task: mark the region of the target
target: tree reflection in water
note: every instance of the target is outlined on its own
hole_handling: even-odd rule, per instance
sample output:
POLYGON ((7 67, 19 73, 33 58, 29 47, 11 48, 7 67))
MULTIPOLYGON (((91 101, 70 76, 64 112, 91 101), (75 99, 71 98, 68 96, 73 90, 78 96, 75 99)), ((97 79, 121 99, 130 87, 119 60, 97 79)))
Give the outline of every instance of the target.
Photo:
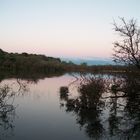
POLYGON ((19 79, 17 79, 17 83, 12 83, 11 85, 6 84, 2 85, 1 83, 0 88, 0 139, 4 137, 6 137, 10 135, 13 135, 14 125, 15 112, 16 106, 14 105, 14 101, 16 96, 23 95, 23 93, 27 92, 28 90, 27 83, 22 81, 19 79), (16 90, 13 86, 16 84, 17 88, 16 90))
POLYGON ((79 92, 79 96, 75 98, 73 98, 69 96, 67 98, 63 98, 61 101, 63 100, 63 105, 65 108, 67 113, 68 112, 72 112, 76 114, 76 121, 81 126, 79 127, 84 129, 86 133, 90 138, 97 139, 121 139, 125 140, 132 139, 139 139, 140 133, 140 79, 139 75, 135 76, 133 74, 129 74, 119 78, 114 76, 110 78, 109 77, 103 78, 94 76, 89 78, 85 78, 84 82, 82 82, 79 86, 78 90, 79 92))

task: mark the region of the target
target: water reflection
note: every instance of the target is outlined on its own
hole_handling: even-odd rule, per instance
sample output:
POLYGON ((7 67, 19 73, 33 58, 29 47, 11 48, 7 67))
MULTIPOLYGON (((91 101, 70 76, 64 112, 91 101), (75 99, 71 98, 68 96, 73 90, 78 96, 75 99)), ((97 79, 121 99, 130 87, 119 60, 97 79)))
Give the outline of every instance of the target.
POLYGON ((1 137, 6 134, 3 132, 7 132, 10 128, 12 131, 13 127, 14 127, 12 122, 13 122, 11 118, 12 115, 14 115, 14 112, 15 108, 12 103, 9 103, 8 104, 8 99, 9 101, 12 97, 12 102, 14 101, 14 96, 13 92, 10 91, 10 87, 9 87, 6 85, 0 88, 0 137, 1 137))
POLYGON ((15 107, 14 103, 16 96, 22 95, 28 91, 27 84, 27 83, 22 81, 19 79, 16 80, 17 83, 15 83, 9 84, 11 85, 6 84, 0 85, 0 139, 5 137, 9 137, 9 136, 13 135, 14 127, 14 120, 16 113, 15 114, 16 106, 15 107), (13 88, 15 84, 16 84, 17 89, 13 88))
POLYGON ((140 76, 138 75, 135 76, 131 74, 129 74, 124 76, 124 75, 120 77, 119 78, 114 76, 112 77, 101 78, 101 76, 95 76, 85 77, 85 78, 80 84, 78 89, 79 93, 79 97, 73 98, 67 95, 67 98, 63 98, 63 103, 61 99, 61 104, 62 106, 62 103, 65 108, 66 112, 73 112, 76 116, 76 121, 80 128, 81 129, 83 128, 88 136, 88 137, 96 139, 121 139, 125 140, 132 139, 139 139, 140 133, 140 76))
POLYGON ((1 96, 0 103, 0 139, 18 139, 34 139, 38 140, 43 136, 44 139, 75 139, 79 140, 94 139, 117 139, 115 140, 122 139, 122 140, 129 139, 139 139, 140 131, 140 100, 139 96, 140 92, 140 77, 132 75, 115 76, 99 75, 80 75, 82 74, 72 76, 68 74, 60 77, 45 78, 47 79, 41 80, 35 78, 31 78, 24 80, 18 77, 16 79, 8 80, 4 84, 0 83, 2 89, 0 95, 1 96), (64 109, 65 111, 60 110, 59 105, 61 99, 61 109, 64 109), (64 86, 60 89, 61 95, 58 94, 60 86, 64 86), (67 115, 72 112, 73 116, 67 115), (74 93, 78 91, 78 94, 74 93), (72 119, 76 119, 76 122, 72 119), (76 124, 78 124, 78 128, 76 124), (10 138, 3 138, 8 137, 10 138))
POLYGON ((134 77, 134 75, 132 75, 127 77, 126 78, 126 82, 124 87, 125 91, 126 92, 127 92, 129 96, 128 96, 126 101, 126 105, 124 109, 125 113, 125 116, 128 116, 128 120, 130 124, 128 125, 131 126, 127 129, 126 133, 130 135, 129 136, 130 138, 139 139, 140 135, 140 77, 134 77))

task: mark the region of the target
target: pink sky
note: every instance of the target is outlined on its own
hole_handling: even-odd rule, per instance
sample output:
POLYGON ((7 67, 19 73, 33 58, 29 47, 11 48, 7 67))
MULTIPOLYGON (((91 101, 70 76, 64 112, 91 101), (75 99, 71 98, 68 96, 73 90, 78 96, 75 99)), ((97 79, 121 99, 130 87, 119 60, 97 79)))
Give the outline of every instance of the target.
POLYGON ((66 0, 68 1, 60 0, 26 0, 22 1, 16 0, 6 0, 4 1, 0 1, 0 20, 1 18, 0 27, 0 48, 6 51, 11 52, 26 52, 31 53, 44 54, 49 56, 64 57, 111 57, 113 45, 111 44, 118 38, 114 35, 112 23, 113 19, 117 19, 119 17, 117 16, 129 18, 136 17, 136 18, 140 17, 139 13, 139 3, 137 0, 131 1, 132 0, 127 0, 127 6, 126 4, 126 0, 123 1, 119 0, 114 2, 113 0, 108 0, 108 2, 101 0, 94 0, 96 1, 88 0, 66 0))

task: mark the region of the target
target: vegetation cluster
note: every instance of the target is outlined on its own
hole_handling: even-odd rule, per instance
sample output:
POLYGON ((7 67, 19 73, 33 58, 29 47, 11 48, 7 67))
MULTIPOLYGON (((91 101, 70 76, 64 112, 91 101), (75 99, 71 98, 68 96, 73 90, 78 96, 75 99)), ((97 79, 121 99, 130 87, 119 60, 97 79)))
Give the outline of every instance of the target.
POLYGON ((4 51, 0 49, 0 73, 4 72, 10 74, 14 75, 23 74, 27 75, 28 74, 32 74, 30 75, 37 74, 47 75, 58 74, 63 74, 66 72, 84 72, 103 73, 123 73, 126 71, 137 71, 134 66, 129 67, 122 65, 101 65, 103 66, 97 65, 89 66, 85 63, 83 64, 77 65, 72 62, 67 62, 63 61, 59 58, 48 57, 44 55, 31 54, 25 53, 17 54, 19 53, 9 53, 4 51))
POLYGON ((61 64, 61 60, 59 58, 47 57, 44 55, 40 55, 24 53, 20 54, 16 53, 8 53, 0 49, 0 71, 4 71, 11 72, 13 74, 22 72, 27 73, 33 73, 31 72, 38 73, 54 73, 63 71, 62 65, 61 64))
POLYGON ((78 87, 79 97, 73 97, 68 93, 64 97, 60 96, 61 101, 60 105, 64 108, 66 112, 71 112, 75 114, 77 124, 79 124, 80 129, 84 128, 83 129, 90 138, 97 139, 122 139, 126 140, 131 139, 139 139, 140 125, 140 78, 138 75, 126 74, 119 77, 118 76, 104 77, 96 76, 94 75, 90 77, 84 77, 83 75, 81 82, 78 87))

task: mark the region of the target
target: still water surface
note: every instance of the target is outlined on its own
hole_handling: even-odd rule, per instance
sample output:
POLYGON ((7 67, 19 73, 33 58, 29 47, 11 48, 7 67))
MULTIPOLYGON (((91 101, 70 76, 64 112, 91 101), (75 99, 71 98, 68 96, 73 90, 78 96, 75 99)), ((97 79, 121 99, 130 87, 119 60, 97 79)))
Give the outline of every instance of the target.
MULTIPOLYGON (((17 92, 12 103, 15 108, 15 110, 8 114, 7 118, 5 119, 1 117, 0 120, 0 140, 79 140, 102 139, 109 139, 113 140, 122 139, 127 139, 127 131, 124 132, 125 138, 119 136, 117 137, 121 130, 125 130, 127 126, 128 127, 134 127, 128 124, 131 122, 133 124, 134 120, 128 117, 124 118, 127 120, 122 120, 122 114, 125 115, 124 108, 118 110, 122 113, 118 113, 118 117, 115 118, 115 111, 111 114, 109 122, 105 120, 109 116, 107 108, 102 113, 98 112, 90 113, 89 109, 84 115, 83 110, 79 110, 79 112, 74 111, 70 108, 66 109, 63 105, 61 100, 59 91, 61 86, 66 86, 70 85, 69 94, 73 99, 79 95, 77 88, 77 82, 78 81, 74 82, 76 78, 68 74, 58 77, 54 77, 41 79, 37 81, 26 80, 8 79, 2 81, 1 86, 6 84, 10 85, 11 89, 17 92), (110 124, 111 130, 107 129, 110 124), (123 125, 119 124, 121 123, 126 123, 123 125), (113 121, 113 123, 110 122, 113 121)), ((138 139, 138 137, 134 138, 131 139, 138 139)), ((137 133, 140 132, 138 128, 137 133)), ((117 106, 114 110, 116 111, 117 106)), ((120 101, 125 102, 126 101, 120 101)), ((129 128, 128 131, 129 134, 129 128)))
MULTIPOLYGON (((84 140, 88 139, 83 131, 78 129, 80 128, 78 126, 75 122, 75 116, 71 113, 72 114, 67 114, 64 110, 60 108, 59 89, 62 86, 67 85, 74 80, 74 78, 68 75, 63 75, 65 76, 58 77, 46 78, 42 80, 40 80, 36 83, 30 83, 29 81, 27 85, 28 91, 16 97, 14 101, 14 105, 16 106, 15 114, 9 116, 10 122, 12 126, 7 129, 1 127, 1 139, 4 140, 44 140, 42 139, 47 140, 45 139, 52 140, 59 140, 57 139, 66 140, 72 140, 70 139, 79 140, 84 140)), ((6 79, 8 80, 4 80, 1 84, 7 84, 12 85, 15 89, 16 91, 18 86, 17 81, 17 79, 6 79), (14 86, 16 85, 17 87, 14 86)), ((73 87, 71 90, 75 92, 76 91, 73 87)), ((26 81, 21 81, 22 83, 26 83, 26 81)), ((6 125, 6 121, 5 124, 3 125, 6 125)))

